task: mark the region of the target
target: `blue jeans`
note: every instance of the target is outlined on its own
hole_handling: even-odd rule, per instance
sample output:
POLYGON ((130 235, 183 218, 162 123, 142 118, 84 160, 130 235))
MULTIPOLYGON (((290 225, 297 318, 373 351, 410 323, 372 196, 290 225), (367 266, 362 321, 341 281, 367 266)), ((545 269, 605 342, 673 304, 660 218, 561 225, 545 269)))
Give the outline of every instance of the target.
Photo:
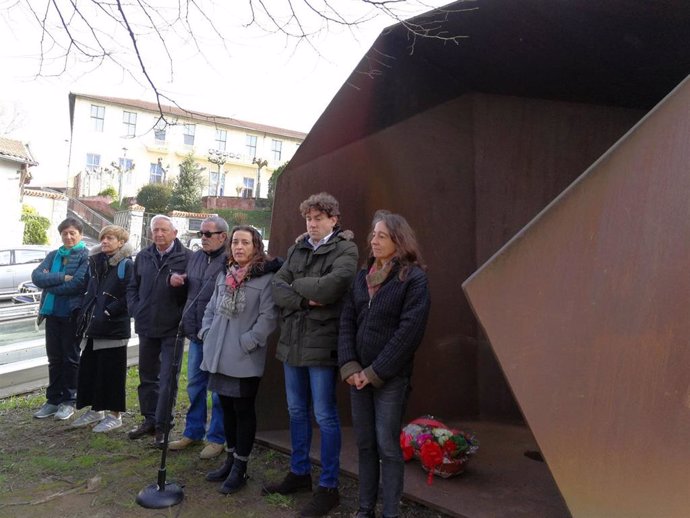
POLYGON ((218 394, 212 392, 212 400, 211 419, 209 424, 208 431, 206 431, 207 413, 207 398, 208 372, 201 370, 200 366, 203 358, 203 342, 190 341, 188 353, 188 373, 187 392, 190 403, 187 413, 185 429, 182 435, 193 440, 201 440, 205 437, 210 442, 221 444, 225 442, 223 423, 223 411, 218 394))
POLYGON ((399 516, 399 507, 404 481, 404 462, 400 445, 400 435, 403 416, 409 390, 409 378, 401 376, 387 381, 381 388, 374 388, 371 384, 360 390, 350 387, 352 417, 359 455, 359 508, 365 510, 375 510, 380 478, 382 487, 383 517, 399 516))
POLYGON ((285 380, 288 410, 290 419, 290 430, 292 451, 290 466, 290 470, 299 476, 311 473, 311 465, 309 456, 312 433, 310 408, 313 404, 313 412, 320 430, 322 471, 319 481, 320 486, 328 488, 338 488, 339 458, 341 446, 341 434, 335 394, 337 375, 336 367, 295 367, 284 363, 285 380))

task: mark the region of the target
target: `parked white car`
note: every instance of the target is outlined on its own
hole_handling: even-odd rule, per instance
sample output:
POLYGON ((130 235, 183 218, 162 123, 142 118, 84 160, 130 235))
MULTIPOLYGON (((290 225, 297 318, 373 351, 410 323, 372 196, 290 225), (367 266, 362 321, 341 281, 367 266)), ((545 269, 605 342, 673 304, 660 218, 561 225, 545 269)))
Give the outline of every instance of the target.
POLYGON ((23 245, 12 248, 7 248, 0 250, 0 295, 4 295, 17 293, 19 289, 19 285, 31 279, 31 274, 38 264, 45 259, 51 248, 47 246, 37 245, 23 245))

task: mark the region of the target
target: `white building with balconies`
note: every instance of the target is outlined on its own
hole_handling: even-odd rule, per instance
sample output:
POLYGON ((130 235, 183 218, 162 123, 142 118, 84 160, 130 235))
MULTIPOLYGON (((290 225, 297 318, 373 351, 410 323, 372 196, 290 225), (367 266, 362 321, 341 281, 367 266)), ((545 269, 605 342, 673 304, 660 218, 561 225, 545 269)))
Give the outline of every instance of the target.
POLYGON ((134 197, 142 186, 174 179, 178 173, 180 164, 190 152, 198 164, 204 169, 205 185, 202 196, 217 196, 266 197, 269 177, 276 168, 290 160, 306 136, 301 132, 209 114, 185 111, 180 108, 143 101, 74 93, 69 93, 71 137, 69 163, 69 193, 81 196, 92 196, 112 186, 121 197, 134 197))

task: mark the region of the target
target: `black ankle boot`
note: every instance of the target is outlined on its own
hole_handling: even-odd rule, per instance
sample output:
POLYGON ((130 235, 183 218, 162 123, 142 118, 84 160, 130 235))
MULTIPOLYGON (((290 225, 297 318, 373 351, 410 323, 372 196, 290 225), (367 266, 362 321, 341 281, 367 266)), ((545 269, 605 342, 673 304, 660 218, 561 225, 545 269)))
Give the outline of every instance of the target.
POLYGON ((224 481, 230 473, 233 465, 234 459, 234 452, 227 452, 227 456, 224 462, 218 469, 208 472, 205 477, 206 480, 212 482, 224 481))
POLYGON ((235 458, 232 467, 230 474, 220 487, 219 492, 226 494, 232 494, 238 491, 247 484, 248 477, 246 473, 247 465, 247 461, 245 461, 235 458))

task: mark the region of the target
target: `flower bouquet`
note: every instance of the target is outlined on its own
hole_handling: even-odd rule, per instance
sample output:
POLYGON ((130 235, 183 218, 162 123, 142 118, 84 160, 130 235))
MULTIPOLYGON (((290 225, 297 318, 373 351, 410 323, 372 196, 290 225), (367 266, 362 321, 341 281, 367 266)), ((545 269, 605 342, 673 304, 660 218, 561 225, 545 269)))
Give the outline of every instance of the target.
POLYGON ((427 484, 432 484, 433 475, 437 475, 443 478, 448 478, 462 473, 470 456, 475 454, 479 447, 479 442, 473 434, 450 428, 443 423, 430 416, 425 416, 414 420, 404 427, 401 433, 400 439, 403 455, 405 461, 415 458, 419 459, 424 470, 428 472, 427 484))

